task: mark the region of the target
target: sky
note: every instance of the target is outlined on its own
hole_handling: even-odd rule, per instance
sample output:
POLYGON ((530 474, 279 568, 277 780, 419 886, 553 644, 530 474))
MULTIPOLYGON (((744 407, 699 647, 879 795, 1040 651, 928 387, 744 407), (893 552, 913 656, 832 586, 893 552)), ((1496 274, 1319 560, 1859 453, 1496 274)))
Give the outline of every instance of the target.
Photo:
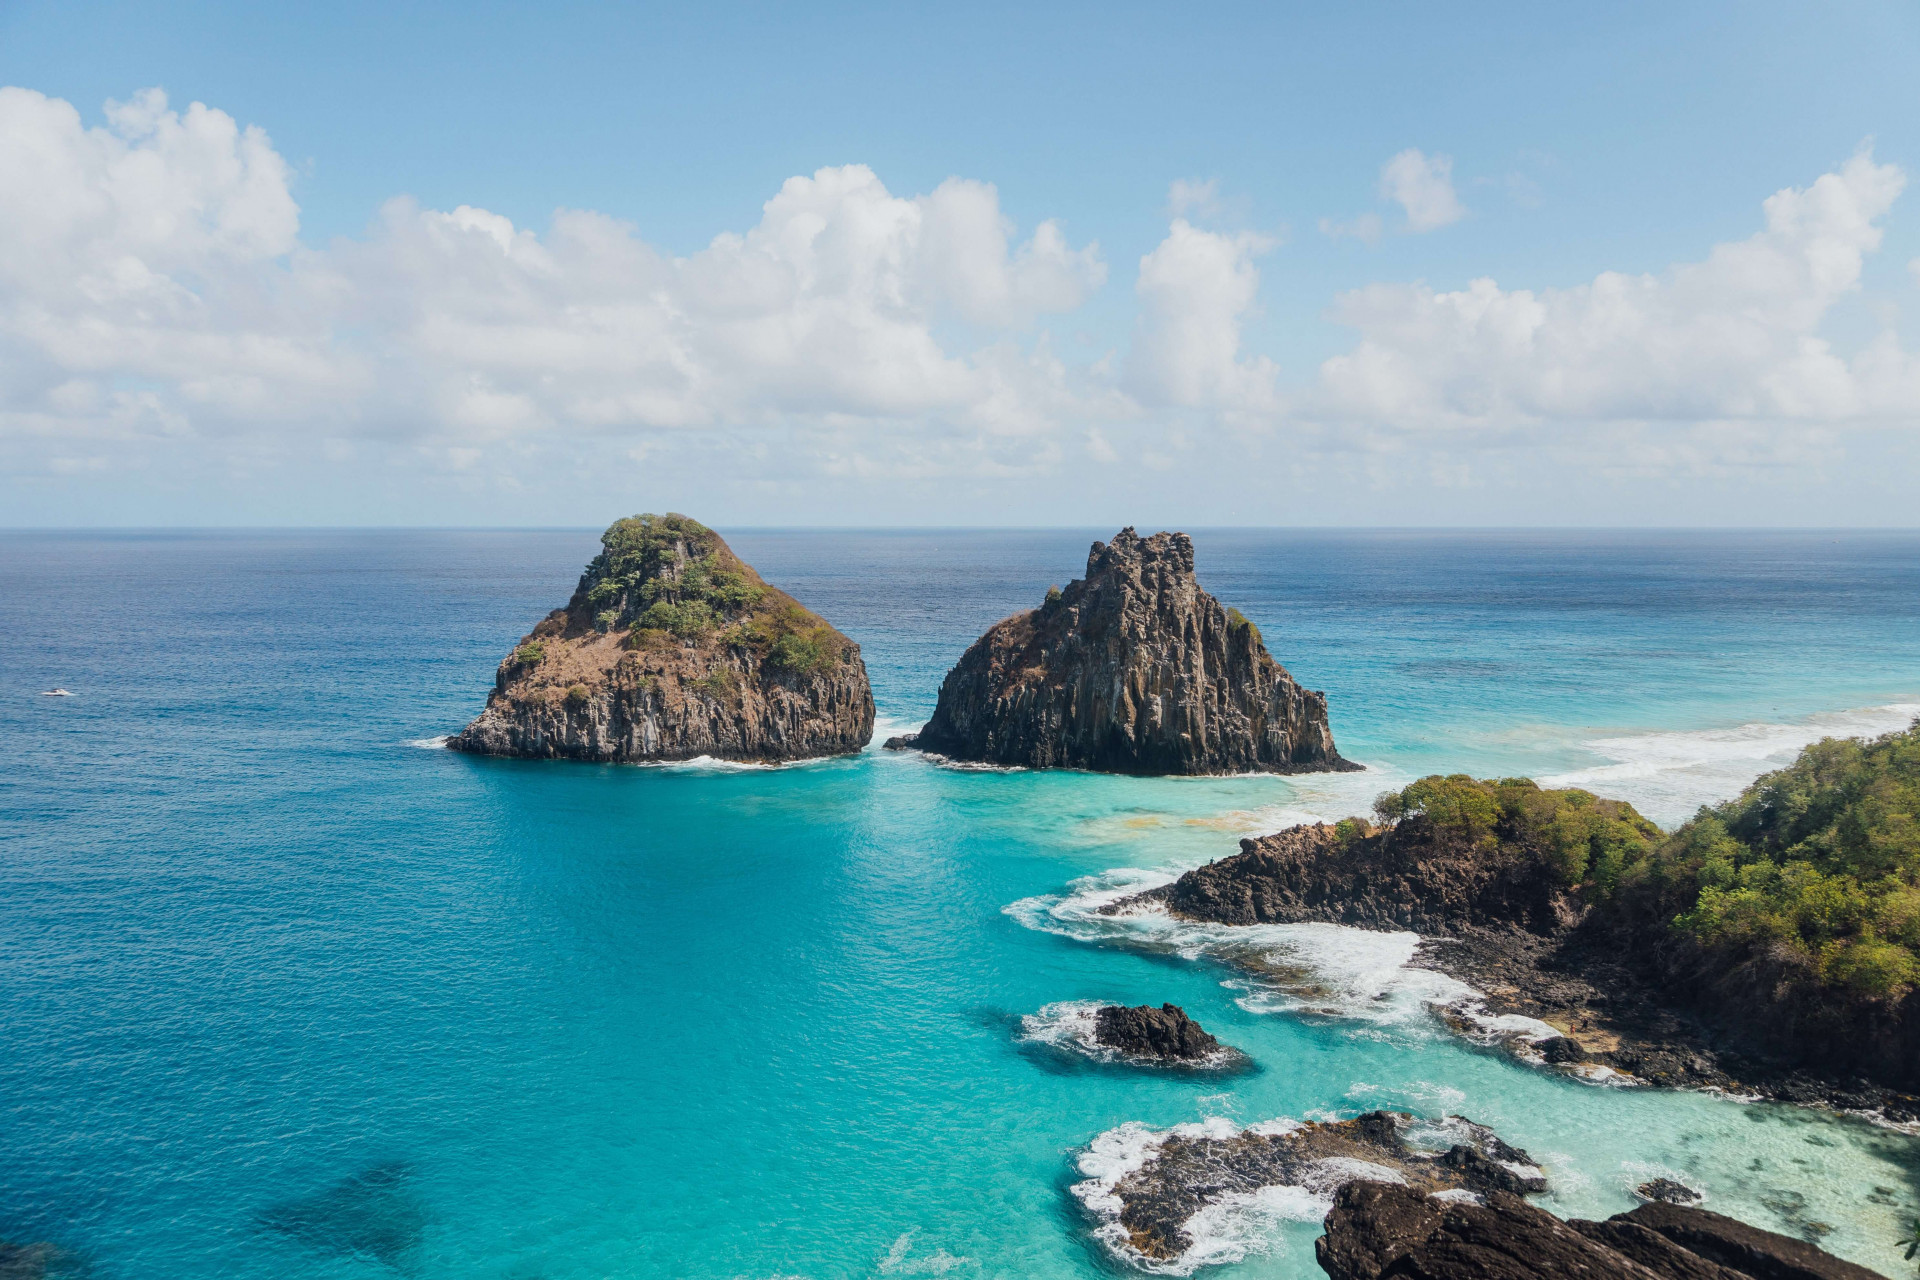
POLYGON ((1920 5, 1870 4, 880 6, 108 3, 0 2, 0 525, 598 525, 632 511, 677 509, 719 525, 1920 525, 1920 36, 1920 5))

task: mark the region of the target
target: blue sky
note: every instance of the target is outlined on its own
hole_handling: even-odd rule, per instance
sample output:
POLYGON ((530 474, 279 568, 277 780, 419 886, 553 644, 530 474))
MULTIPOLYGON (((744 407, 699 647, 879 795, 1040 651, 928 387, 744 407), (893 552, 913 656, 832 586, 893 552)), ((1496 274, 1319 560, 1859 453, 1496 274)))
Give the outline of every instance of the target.
POLYGON ((0 79, 75 115, 20 97, 5 120, 17 264, 0 289, 0 491, 18 523, 594 523, 629 508, 673 506, 729 523, 1911 523, 1920 465, 1920 231, 1904 181, 1920 160, 1920 11, 1911 5, 1341 6, 760 7, 103 5, 0 2, 0 79), (849 294, 788 252, 809 218, 852 229, 849 294), (1572 296, 1528 320, 1544 292, 1589 290, 1607 272, 1649 281, 1622 321, 1600 297, 1572 296), (791 312, 760 292, 742 329, 740 291, 769 261, 801 280, 791 312), (848 166, 871 175, 809 188, 779 229, 762 212, 788 182, 848 166), (557 232, 559 208, 624 225, 622 244, 557 232), (264 132, 268 158, 222 139, 192 103, 264 132), (1673 270, 1768 233, 1774 240, 1703 276, 1673 270), (1395 200, 1386 169, 1409 153, 1416 199, 1395 200), (1814 193, 1773 225, 1761 202, 1790 190, 1814 193), (1518 348, 1484 317, 1511 313, 1534 330, 1518 348), (747 239, 725 262, 700 258, 724 232, 747 239), (1465 296, 1475 279, 1498 282, 1488 310, 1465 296), (518 275, 471 255, 499 244, 518 275), (1596 325, 1643 328, 1593 347, 1596 325), (1004 247, 973 234, 1003 219, 1004 247), (186 228, 155 232, 154 207, 186 228), (146 104, 110 122, 107 102, 146 104), (560 268, 541 255, 584 245, 560 268))

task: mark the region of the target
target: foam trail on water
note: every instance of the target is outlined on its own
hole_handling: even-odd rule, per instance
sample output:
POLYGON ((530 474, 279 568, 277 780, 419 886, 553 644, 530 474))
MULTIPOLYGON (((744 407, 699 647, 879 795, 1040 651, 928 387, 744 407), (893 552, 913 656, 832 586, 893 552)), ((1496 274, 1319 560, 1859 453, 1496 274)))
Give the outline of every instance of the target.
POLYGON ((410 747, 433 750, 445 749, 450 741, 452 735, 444 734, 433 737, 409 740, 404 744, 410 747))
POLYGON ((1238 926, 1177 919, 1158 903, 1150 902, 1109 913, 1114 904, 1175 880, 1174 872, 1121 868, 1073 881, 1065 894, 1032 896, 1005 907, 1005 913, 1030 928, 1096 944, 1119 945, 1195 959, 1209 958, 1232 964, 1245 975, 1233 984, 1246 992, 1239 1003, 1253 1012, 1304 1011, 1412 1027, 1430 1024, 1429 1005, 1457 1006, 1475 996, 1471 988, 1444 974, 1408 967, 1420 939, 1414 933, 1374 931, 1320 923, 1238 926))
POLYGON ((1610 763, 1540 777, 1543 786, 1586 788, 1604 796, 1626 800, 1660 822, 1675 823, 1689 817, 1698 807, 1731 799, 1761 774, 1789 765, 1803 748, 1826 737, 1869 737, 1906 728, 1920 713, 1920 703, 1905 702, 1824 713, 1788 723, 1754 722, 1729 728, 1633 733, 1593 738, 1582 745, 1610 763))

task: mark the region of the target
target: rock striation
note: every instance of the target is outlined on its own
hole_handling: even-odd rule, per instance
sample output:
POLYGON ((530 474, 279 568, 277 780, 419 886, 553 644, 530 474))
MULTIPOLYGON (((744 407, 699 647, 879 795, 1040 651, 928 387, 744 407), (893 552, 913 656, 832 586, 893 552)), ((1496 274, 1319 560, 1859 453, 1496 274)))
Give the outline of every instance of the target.
POLYGON ((553 611, 502 660, 484 712, 447 744, 453 749, 491 755, 615 762, 672 761, 707 756, 735 761, 780 762, 859 751, 871 738, 875 710, 859 646, 783 592, 767 584, 711 530, 684 515, 640 515, 617 522, 602 535, 602 552, 587 566, 567 607, 553 611))
POLYGON ((1702 1209, 1655 1203, 1601 1221, 1561 1220, 1507 1192, 1493 1189, 1474 1201, 1432 1198, 1415 1187, 1357 1180, 1340 1188, 1315 1253, 1330 1280, 1382 1280, 1387 1277, 1427 1280, 1534 1280, 1542 1276, 1584 1277, 1588 1280, 1885 1280, 1876 1273, 1793 1238, 1762 1230, 1702 1209))
POLYGON ((889 747, 912 747, 956 760, 1038 768, 1068 768, 1134 774, 1296 773, 1360 768, 1339 757, 1329 728, 1324 694, 1302 688, 1268 653, 1257 628, 1198 587, 1192 542, 1185 534, 1163 532, 1144 539, 1127 527, 1110 542, 1092 544, 1085 577, 1049 594, 1042 606, 996 623, 969 648, 943 682, 933 716, 918 734, 888 741, 889 747))
POLYGON ((1230 1052, 1179 1007, 1168 1003, 1157 1009, 1150 1006, 1103 1006, 1095 1012, 1095 1042, 1131 1057, 1179 1063, 1202 1063, 1221 1058, 1230 1052))

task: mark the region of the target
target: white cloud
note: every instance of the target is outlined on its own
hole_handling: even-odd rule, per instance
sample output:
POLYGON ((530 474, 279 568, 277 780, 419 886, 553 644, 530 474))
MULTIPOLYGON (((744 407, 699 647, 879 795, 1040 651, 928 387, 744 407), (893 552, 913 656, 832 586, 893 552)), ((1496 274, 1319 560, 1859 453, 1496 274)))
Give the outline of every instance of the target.
POLYGON ((1381 196, 1400 204, 1405 211, 1408 229, 1415 232, 1425 232, 1449 225, 1461 219, 1467 211, 1456 195, 1451 177, 1452 159, 1445 155, 1427 156, 1418 149, 1410 148, 1393 156, 1382 168, 1379 185, 1381 196))
POLYGON ((1401 426, 1514 426, 1540 422, 1763 420, 1829 421, 1920 416, 1920 370, 1888 333, 1847 359, 1817 332, 1835 302, 1858 287, 1863 257, 1881 243, 1880 221, 1906 182, 1897 166, 1877 164, 1865 150, 1805 189, 1786 189, 1765 200, 1765 228, 1747 240, 1716 246, 1704 261, 1675 266, 1661 276, 1604 272, 1590 284, 1567 289, 1508 290, 1483 277, 1456 291, 1438 292, 1422 284, 1378 284, 1340 296, 1332 316, 1362 335, 1352 351, 1323 363, 1316 407, 1320 416, 1364 419, 1401 426))
POLYGON ((1039 316, 1076 309, 1105 279, 1097 247, 1073 248, 1052 221, 1018 244, 992 185, 953 178, 917 200, 893 196, 867 167, 854 164, 788 180, 745 234, 724 234, 689 258, 666 257, 603 214, 562 210, 542 237, 484 209, 426 210, 403 198, 387 204, 368 239, 303 250, 287 167, 264 134, 200 104, 175 113, 156 89, 109 109, 106 127, 86 128, 71 105, 18 88, 0 92, 0 432, 105 436, 238 433, 289 420, 333 434, 421 435, 460 445, 530 432, 700 427, 790 420, 906 422, 1014 435, 1049 425, 1073 393, 1045 341, 1018 338, 1039 316), (945 317, 973 327, 985 345, 949 351, 934 334, 945 317))
MULTIPOLYGON (((288 167, 264 134, 200 103, 175 112, 155 90, 109 106, 104 126, 89 128, 69 104, 22 89, 0 89, 0 462, 10 477, 117 474, 154 458, 257 477, 295 455, 370 477, 382 466, 505 490, 588 473, 607 458, 651 475, 699 469, 773 487, 827 474, 850 484, 1042 476, 1073 458, 1196 466, 1239 456, 1253 427, 1280 431, 1288 467, 1304 468, 1325 424, 1345 448, 1431 450, 1450 475, 1480 475, 1465 448, 1535 440, 1586 467, 1622 442, 1650 466, 1797 467, 1855 427, 1920 423, 1920 363, 1888 332, 1842 351, 1822 331, 1835 304, 1855 290, 1905 175, 1863 152, 1834 173, 1768 198, 1761 232, 1656 275, 1609 272, 1570 290, 1376 283, 1337 297, 1331 318, 1358 331, 1352 347, 1292 386, 1246 336, 1260 309, 1265 236, 1200 229, 1184 214, 1219 209, 1214 183, 1174 183, 1167 236, 1139 260, 1131 341, 1115 352, 1048 334, 1048 317, 1079 313, 1107 278, 1097 244, 1074 245, 1052 220, 1019 234, 991 184, 953 177, 923 196, 896 196, 864 165, 827 168, 786 181, 747 227, 676 258, 603 213, 564 209, 538 234, 486 209, 389 201, 364 237, 303 246, 288 167), (1485 433, 1419 445, 1432 427, 1485 433)), ((1414 228, 1460 216, 1446 159, 1413 153, 1391 189, 1414 228)), ((1371 214, 1327 234, 1378 235, 1371 214)))
POLYGON ((1241 325, 1256 304, 1260 277, 1254 258, 1272 248, 1272 240, 1248 232, 1232 236, 1197 229, 1183 219, 1175 219, 1165 240, 1141 260, 1137 287, 1141 311, 1127 365, 1127 380, 1134 393, 1147 405, 1217 410, 1235 417, 1273 412, 1277 406, 1274 365, 1265 358, 1241 356, 1241 325))

